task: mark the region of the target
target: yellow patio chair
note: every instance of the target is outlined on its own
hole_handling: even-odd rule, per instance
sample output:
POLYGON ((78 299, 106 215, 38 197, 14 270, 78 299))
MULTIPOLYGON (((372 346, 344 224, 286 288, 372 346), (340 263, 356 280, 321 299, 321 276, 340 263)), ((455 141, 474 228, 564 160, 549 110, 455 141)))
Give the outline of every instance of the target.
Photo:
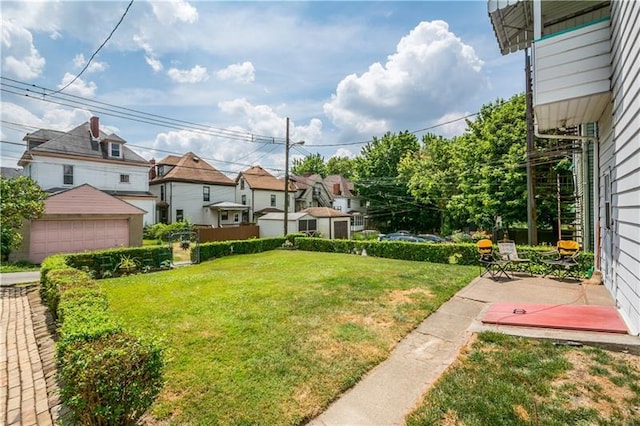
POLYGON ((531 266, 532 264, 531 260, 527 258, 523 258, 519 257, 515 242, 511 240, 497 242, 498 246, 499 254, 502 260, 506 260, 513 264, 524 264, 526 265, 530 275, 533 276, 532 270, 531 266))
POLYGON ((551 275, 551 274, 560 279, 567 278, 572 278, 576 280, 580 280, 582 279, 579 275, 579 264, 576 260, 580 250, 580 245, 577 241, 571 240, 559 240, 557 243, 556 250, 551 252, 545 253, 542 255, 553 256, 553 259, 542 260, 544 261, 542 262, 551 267, 551 271, 543 276, 551 275))
POLYGON ((508 260, 502 260, 496 259, 493 253, 493 244, 491 240, 487 239, 482 239, 476 243, 477 249, 480 255, 479 259, 481 266, 484 266, 484 271, 481 272, 481 278, 487 274, 490 274, 491 278, 497 281, 502 276, 510 280, 510 278, 505 269, 509 262, 508 260))

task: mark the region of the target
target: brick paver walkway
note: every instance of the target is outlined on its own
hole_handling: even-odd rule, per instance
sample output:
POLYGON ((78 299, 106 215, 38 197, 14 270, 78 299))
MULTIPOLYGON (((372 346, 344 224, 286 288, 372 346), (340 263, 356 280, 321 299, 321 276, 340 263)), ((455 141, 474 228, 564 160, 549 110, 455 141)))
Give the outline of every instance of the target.
POLYGON ((0 287, 0 425, 53 425, 59 411, 59 400, 55 381, 54 342, 47 329, 46 310, 41 304, 36 287, 0 287))

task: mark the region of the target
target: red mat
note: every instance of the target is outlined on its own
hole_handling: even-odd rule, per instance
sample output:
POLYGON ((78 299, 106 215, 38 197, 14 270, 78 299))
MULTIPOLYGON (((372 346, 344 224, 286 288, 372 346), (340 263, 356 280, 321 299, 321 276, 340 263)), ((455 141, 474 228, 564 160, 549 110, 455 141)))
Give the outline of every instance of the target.
POLYGON ((564 329, 590 331, 618 333, 627 333, 627 329, 613 306, 573 305, 531 304, 513 303, 492 303, 481 322, 494 324, 564 329))

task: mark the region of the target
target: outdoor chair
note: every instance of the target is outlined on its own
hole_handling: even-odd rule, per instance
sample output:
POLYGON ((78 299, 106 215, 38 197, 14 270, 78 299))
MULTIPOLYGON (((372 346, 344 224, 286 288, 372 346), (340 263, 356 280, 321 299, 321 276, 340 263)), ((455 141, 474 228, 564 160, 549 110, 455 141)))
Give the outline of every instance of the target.
POLYGON ((482 239, 476 243, 477 248, 480 255, 479 262, 485 269, 481 273, 481 277, 489 274, 493 280, 497 280, 502 276, 510 280, 510 278, 505 269, 510 262, 507 260, 501 260, 496 258, 493 253, 493 244, 491 240, 487 239, 482 239))
POLYGON ((512 264, 516 265, 518 264, 522 264, 526 265, 530 275, 533 276, 532 270, 531 266, 532 264, 531 260, 527 258, 523 258, 519 257, 516 246, 515 242, 511 240, 506 241, 502 241, 498 242, 498 248, 500 257, 504 260, 508 261, 512 264))
POLYGON ((582 279, 579 275, 579 264, 577 261, 577 257, 579 253, 580 247, 578 242, 571 240, 559 240, 555 250, 550 252, 541 253, 542 256, 553 257, 550 259, 543 259, 543 263, 548 265, 552 270, 543 276, 552 275, 560 279, 567 278, 572 278, 576 280, 580 280, 582 279))

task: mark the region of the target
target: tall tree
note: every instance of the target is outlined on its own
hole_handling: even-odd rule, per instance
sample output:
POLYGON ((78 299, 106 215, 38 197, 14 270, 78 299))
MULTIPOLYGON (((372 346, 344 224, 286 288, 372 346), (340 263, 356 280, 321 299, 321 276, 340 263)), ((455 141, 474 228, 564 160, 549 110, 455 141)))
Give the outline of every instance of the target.
POLYGON ((407 180, 399 172, 398 167, 403 157, 407 155, 415 155, 419 148, 419 143, 415 135, 405 131, 398 134, 387 133, 380 139, 374 137, 372 141, 363 147, 360 156, 356 158, 354 181, 358 193, 362 200, 369 205, 367 212, 371 222, 379 229, 384 232, 400 229, 419 231, 430 230, 434 221, 434 216, 425 204, 418 202, 410 193, 407 180))
POLYGON ((332 157, 327 160, 326 165, 326 171, 327 175, 332 175, 337 174, 341 175, 347 179, 352 179, 354 174, 355 161, 348 157, 332 157))
POLYGON ((41 189, 36 182, 29 177, 25 176, 20 177, 9 179, 0 176, 0 209, 1 213, 0 222, 0 226, 2 257, 6 258, 12 249, 18 246, 22 240, 22 236, 19 232, 22 226, 23 220, 31 220, 39 218, 44 214, 45 210, 43 201, 49 195, 41 189))
POLYGON ((327 174, 326 167, 324 162, 324 158, 318 153, 306 156, 302 159, 294 159, 292 167, 292 173, 297 175, 314 174, 319 174, 324 178, 327 174))

